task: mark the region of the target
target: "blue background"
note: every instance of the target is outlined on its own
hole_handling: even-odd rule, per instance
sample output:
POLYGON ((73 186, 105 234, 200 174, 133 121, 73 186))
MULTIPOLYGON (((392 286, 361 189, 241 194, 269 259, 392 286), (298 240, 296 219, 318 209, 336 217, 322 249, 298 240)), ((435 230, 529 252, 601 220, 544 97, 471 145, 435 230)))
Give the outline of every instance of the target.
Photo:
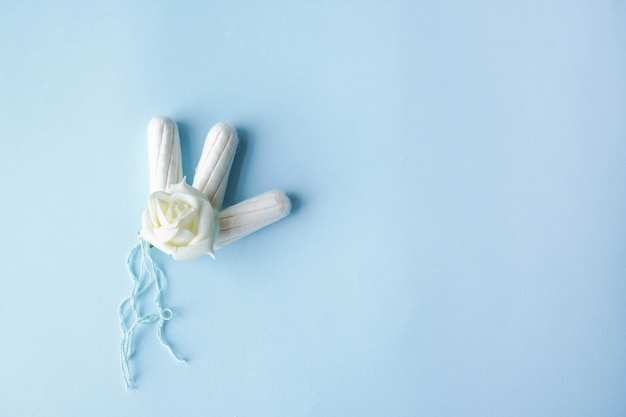
POLYGON ((0 157, 2 238, 0 242, 0 416, 82 415, 99 416, 623 416, 626 410, 626 2, 619 0, 429 1, 270 1, 0 2, 0 157), (225 203, 230 204, 275 187, 294 196, 295 209, 291 217, 217 252, 217 257, 181 262, 158 256, 171 279, 164 301, 176 314, 165 329, 170 340, 191 362, 177 364, 159 344, 152 327, 140 333, 133 366, 140 389, 126 392, 119 366, 117 306, 131 291, 124 260, 135 241, 148 194, 146 126, 153 115, 171 115, 180 125, 185 171, 191 178, 207 131, 217 121, 233 122, 243 138, 225 203))

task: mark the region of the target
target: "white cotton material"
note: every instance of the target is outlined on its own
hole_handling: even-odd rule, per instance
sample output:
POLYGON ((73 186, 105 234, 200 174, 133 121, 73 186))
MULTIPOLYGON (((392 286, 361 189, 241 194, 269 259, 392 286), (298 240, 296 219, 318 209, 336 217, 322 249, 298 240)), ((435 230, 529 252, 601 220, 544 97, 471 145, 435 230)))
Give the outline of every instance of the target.
POLYGON ((284 192, 277 190, 272 190, 243 201, 237 204, 227 208, 218 213, 217 217, 220 223, 220 229, 219 234, 215 243, 215 249, 233 242, 281 219, 289 214, 291 209, 291 202, 284 192))
POLYGON ((158 191, 165 191, 169 185, 180 183, 183 179, 181 154, 179 133, 176 123, 170 119, 165 117, 155 117, 151 119, 148 128, 148 145, 150 176, 150 189, 151 193, 158 191))
POLYGON ((233 160, 238 143, 238 139, 236 131, 232 126, 223 122, 214 125, 207 135, 200 159, 195 174, 193 182, 193 187, 204 193, 208 198, 215 210, 220 210, 223 200, 233 160))

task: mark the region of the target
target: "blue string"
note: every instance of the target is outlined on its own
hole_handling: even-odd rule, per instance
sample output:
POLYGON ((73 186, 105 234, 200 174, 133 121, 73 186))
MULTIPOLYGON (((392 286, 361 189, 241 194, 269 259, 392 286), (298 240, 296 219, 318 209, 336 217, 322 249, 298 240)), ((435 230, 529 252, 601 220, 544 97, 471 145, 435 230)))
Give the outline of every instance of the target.
POLYGON ((134 353, 134 333, 139 325, 148 325, 157 322, 157 335, 161 343, 175 359, 181 362, 186 361, 176 354, 165 337, 163 331, 164 324, 173 317, 173 312, 168 308, 163 308, 161 301, 161 296, 164 290, 166 282, 166 277, 164 272, 155 262, 150 253, 150 244, 142 239, 130 252, 127 261, 127 268, 133 284, 132 294, 121 303, 119 310, 120 327, 122 332, 122 340, 120 350, 120 357, 122 372, 127 388, 135 388, 136 386, 130 372, 129 361, 134 353), (138 306, 141 296, 153 287, 157 290, 154 299, 158 313, 142 315, 138 306), (132 325, 128 323, 133 315, 132 325))

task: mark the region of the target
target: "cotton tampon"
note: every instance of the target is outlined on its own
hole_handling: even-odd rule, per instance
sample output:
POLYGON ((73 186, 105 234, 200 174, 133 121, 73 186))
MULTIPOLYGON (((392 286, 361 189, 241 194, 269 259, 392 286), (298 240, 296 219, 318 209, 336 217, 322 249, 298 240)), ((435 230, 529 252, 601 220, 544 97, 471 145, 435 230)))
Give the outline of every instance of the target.
POLYGON ((277 221, 288 215, 291 209, 291 202, 284 192, 277 190, 271 190, 243 201, 218 212, 217 217, 220 223, 220 229, 219 234, 215 243, 215 249, 233 242, 277 221))
POLYGON ((215 210, 220 210, 222 205, 231 167, 238 142, 236 130, 228 124, 221 122, 212 127, 207 136, 195 174, 192 186, 201 191, 208 197, 211 204, 215 210))
POLYGON ((171 119, 163 117, 155 117, 151 119, 148 128, 148 147, 150 174, 150 192, 161 191, 165 191, 170 184, 175 184, 181 182, 183 178, 182 173, 182 166, 179 134, 177 126, 171 119))

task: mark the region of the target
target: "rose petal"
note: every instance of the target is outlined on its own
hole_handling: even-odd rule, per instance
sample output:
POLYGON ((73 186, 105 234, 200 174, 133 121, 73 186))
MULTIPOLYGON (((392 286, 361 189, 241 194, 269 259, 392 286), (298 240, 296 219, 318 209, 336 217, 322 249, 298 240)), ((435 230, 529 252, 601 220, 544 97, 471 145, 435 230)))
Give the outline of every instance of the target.
POLYGON ((199 200, 196 196, 189 194, 179 193, 175 193, 171 195, 170 204, 172 206, 177 205, 183 205, 191 207, 197 210, 204 201, 199 200))
POLYGON ((185 228, 191 230, 190 226, 193 224, 197 216, 196 212, 197 210, 191 207, 187 207, 179 213, 176 218, 171 224, 176 227, 180 227, 185 228))
POLYGON ((154 214, 152 214, 154 225, 158 227, 158 226, 167 225, 170 223, 165 213, 168 209, 169 201, 165 198, 169 197, 165 193, 161 192, 159 193, 164 195, 154 195, 158 193, 154 193, 153 195, 152 202, 154 214))
POLYGON ((195 229, 196 237, 189 244, 195 244, 195 243, 208 238, 213 235, 214 228, 217 222, 216 221, 213 209, 208 203, 207 205, 203 205, 197 218, 197 222, 198 222, 196 230, 195 229))
POLYGON ((153 227, 153 222, 152 224, 150 213, 148 209, 147 209, 143 211, 142 216, 142 234, 144 230, 151 230, 153 227))
POLYGON ((149 241, 152 245, 156 247, 163 252, 169 255, 173 255, 173 254, 176 249, 176 247, 171 246, 165 243, 158 241, 153 242, 149 241))
POLYGON ((170 239, 166 242, 174 246, 180 247, 183 246, 187 246, 190 242, 195 236, 193 233, 185 229, 178 228, 176 234, 170 239))
POLYGON ((158 241, 166 243, 171 244, 172 239, 178 234, 179 228, 173 227, 162 227, 158 228, 154 228, 153 232, 158 241))
POLYGON ((143 227, 140 233, 139 238, 147 241, 162 251, 167 254, 172 254, 172 247, 164 243, 158 238, 154 232, 153 226, 150 220, 150 216, 147 209, 145 210, 142 216, 142 223, 143 227))
POLYGON ((186 260, 196 258, 207 254, 213 256, 212 244, 209 239, 208 239, 191 246, 187 246, 177 247, 174 253, 172 253, 173 258, 177 260, 186 260))
POLYGON ((160 203, 158 199, 154 195, 151 195, 148 201, 148 208, 151 218, 152 222, 155 226, 159 224, 158 212, 160 203))
POLYGON ((168 189, 168 192, 173 195, 179 193, 183 194, 190 195, 200 200, 209 201, 207 197, 200 191, 190 186, 183 181, 179 183, 171 185, 168 189))

